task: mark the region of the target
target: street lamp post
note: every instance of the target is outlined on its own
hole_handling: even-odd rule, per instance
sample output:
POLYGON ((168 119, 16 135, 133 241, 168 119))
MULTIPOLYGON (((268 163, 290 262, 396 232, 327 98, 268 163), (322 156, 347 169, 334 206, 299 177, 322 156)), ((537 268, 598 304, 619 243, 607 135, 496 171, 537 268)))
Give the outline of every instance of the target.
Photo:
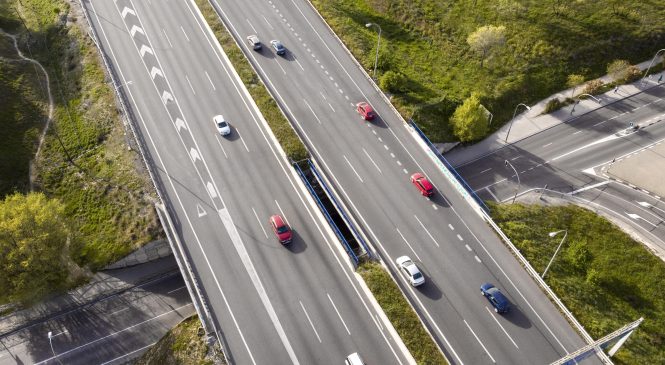
POLYGON ((130 85, 134 82, 130 80, 131 81, 128 81, 119 85, 114 88, 114 92, 117 92, 121 87, 130 85))
POLYGON ((365 25, 368 29, 372 26, 376 26, 378 29, 377 50, 376 48, 375 63, 374 68, 373 77, 376 81, 376 74, 378 61, 378 57, 380 44, 381 32, 382 32, 381 28, 378 24, 374 23, 366 23, 365 25))
POLYGON ((660 53, 665 51, 665 48, 663 49, 658 50, 653 58, 645 72, 645 73, 642 79, 642 85, 643 85, 650 69, 658 56, 660 53))
POLYGON ((578 100, 579 98, 579 97, 583 96, 587 96, 593 98, 596 102, 601 103, 603 102, 601 100, 597 98, 592 95, 584 93, 578 96, 578 100))
POLYGON ((549 233, 549 237, 553 237, 562 232, 566 232, 565 233, 563 237, 553 255, 551 259, 540 277, 544 279, 545 276, 555 257, 559 251, 567 236, 568 231, 567 230, 562 230, 549 233))
POLYGON ((516 175, 518 182, 518 184, 515 190, 514 196, 512 200, 511 204, 513 204, 516 198, 518 190, 519 190, 521 184, 519 175, 517 171, 511 163, 507 160, 505 160, 504 164, 506 167, 509 166, 512 168, 516 175))
POLYGON ((516 113, 519 107, 519 106, 523 106, 528 110, 530 111, 531 109, 530 107, 522 103, 521 103, 516 106, 516 107, 512 118, 505 138, 505 142, 507 143, 509 134, 513 124, 516 113))
POLYGON ((54 358, 62 365, 62 363, 56 354, 54 350, 54 349, 52 341, 53 336, 51 331, 49 331, 47 335, 54 358))

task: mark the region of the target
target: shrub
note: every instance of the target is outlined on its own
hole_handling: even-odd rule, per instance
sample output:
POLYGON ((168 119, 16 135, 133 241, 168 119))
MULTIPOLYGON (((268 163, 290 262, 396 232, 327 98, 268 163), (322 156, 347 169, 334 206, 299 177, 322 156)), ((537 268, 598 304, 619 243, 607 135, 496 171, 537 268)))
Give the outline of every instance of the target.
POLYGON ((398 93, 406 91, 406 83, 407 81, 405 75, 401 73, 393 71, 387 71, 380 77, 379 84, 382 89, 389 92, 394 93, 398 93))
POLYGON ((630 66, 629 62, 625 60, 615 60, 608 64, 607 73, 611 76, 613 80, 617 82, 625 80, 628 70, 630 66))
POLYGON ((450 121, 453 127, 453 132, 458 139, 462 142, 468 142, 480 139, 487 133, 488 125, 488 115, 486 110, 480 103, 479 94, 473 93, 470 97, 465 100, 463 104, 456 109, 450 121))
POLYGON ((642 72, 639 67, 635 66, 636 65, 631 65, 626 71, 625 76, 623 82, 626 83, 631 83, 638 80, 642 77, 642 72))
POLYGON ((583 93, 591 94, 592 95, 600 93, 605 85, 603 81, 599 79, 588 81, 583 90, 583 93))
POLYGON ((543 113, 547 114, 557 110, 563 107, 565 104, 557 98, 552 98, 554 99, 549 100, 546 105, 543 113))

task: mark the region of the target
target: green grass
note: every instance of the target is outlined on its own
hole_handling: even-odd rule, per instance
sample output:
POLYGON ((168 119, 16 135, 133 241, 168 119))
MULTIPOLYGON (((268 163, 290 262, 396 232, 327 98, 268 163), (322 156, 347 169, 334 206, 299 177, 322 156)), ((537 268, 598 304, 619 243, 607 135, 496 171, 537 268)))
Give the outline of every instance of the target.
POLYGON ((665 364, 665 297, 662 292, 665 282, 665 263, 608 221, 592 212, 576 206, 545 207, 537 206, 491 204, 492 217, 537 271, 542 272, 562 238, 561 234, 550 239, 547 232, 568 229, 568 237, 548 272, 545 280, 591 335, 597 339, 643 316, 644 321, 613 359, 616 364, 665 364))
MULTIPOLYGON (((96 49, 85 31, 77 23, 86 21, 71 14, 69 4, 62 0, 5 0, 0 4, 3 8, 0 23, 4 30, 20 35, 19 45, 23 52, 40 61, 49 74, 56 105, 54 121, 46 137, 39 157, 36 162, 37 176, 35 188, 61 200, 66 205, 66 213, 76 223, 83 244, 71 247, 72 257, 78 265, 94 270, 98 269, 156 238, 160 232, 153 206, 155 195, 137 152, 128 151, 123 126, 115 106, 114 96, 103 71, 96 49), (28 29, 24 28, 13 9, 18 9, 28 29)), ((15 117, 7 124, 14 124, 13 134, 24 141, 33 141, 34 129, 20 126, 15 117)), ((34 150, 31 144, 25 142, 25 152, 17 164, 23 164, 34 150)), ((23 125, 40 125, 45 111, 30 117, 30 123, 23 125)), ((11 97, 14 103, 24 103, 29 101, 15 93, 11 97)), ((25 192, 25 184, 15 184, 17 190, 25 192)))
POLYGON ((616 59, 626 59, 633 63, 650 60, 658 49, 662 48, 665 35, 665 1, 619 1, 491 0, 422 0, 399 1, 377 0, 311 0, 367 71, 373 69, 377 28, 366 28, 365 24, 371 21, 383 27, 379 60, 379 75, 390 70, 405 73, 407 90, 395 94, 392 101, 404 116, 412 116, 434 142, 454 140, 448 120, 457 105, 475 91, 483 95, 483 104, 494 113, 492 128, 497 129, 510 119, 517 103, 533 104, 565 88, 567 76, 574 73, 593 79, 606 73, 607 64, 616 59), (469 50, 466 39, 477 28, 486 25, 505 25, 507 43, 481 66, 480 57, 469 50))
POLYGON ((222 363, 219 358, 217 362, 207 356, 209 350, 205 340, 204 332, 197 315, 195 315, 186 319, 177 326, 172 329, 133 364, 138 365, 148 365, 152 364, 169 365, 178 365, 182 364, 195 365, 210 365, 222 363))
POLYGON ((217 14, 210 4, 208 0, 195 0, 206 21, 213 31, 217 39, 227 55, 270 127, 272 131, 288 156, 292 161, 300 161, 309 157, 309 153, 289 123, 280 110, 277 104, 258 77, 240 49, 219 19, 217 14))
POLYGON ((418 364, 448 364, 434 342, 421 323, 417 315, 404 297, 396 284, 382 266, 374 262, 366 262, 358 267, 358 272, 363 278, 392 324, 395 329, 418 364))

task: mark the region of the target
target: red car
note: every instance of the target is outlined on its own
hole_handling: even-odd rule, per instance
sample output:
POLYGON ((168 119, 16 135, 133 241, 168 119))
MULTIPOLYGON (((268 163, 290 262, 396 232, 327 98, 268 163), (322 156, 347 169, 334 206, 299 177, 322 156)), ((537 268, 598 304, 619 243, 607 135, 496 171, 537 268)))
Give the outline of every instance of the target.
POLYGON ((288 226, 280 215, 274 215, 270 217, 270 223, 273 230, 278 239, 281 244, 285 245, 291 242, 292 238, 292 233, 290 227, 288 226))
POLYGON ((414 173, 411 177, 411 182, 413 183, 423 196, 429 196, 433 195, 434 191, 433 185, 429 182, 427 178, 421 173, 414 173))
POLYGON ((364 120, 370 120, 374 119, 376 115, 374 112, 372 107, 366 102, 359 102, 356 106, 357 108, 357 112, 361 115, 364 120))

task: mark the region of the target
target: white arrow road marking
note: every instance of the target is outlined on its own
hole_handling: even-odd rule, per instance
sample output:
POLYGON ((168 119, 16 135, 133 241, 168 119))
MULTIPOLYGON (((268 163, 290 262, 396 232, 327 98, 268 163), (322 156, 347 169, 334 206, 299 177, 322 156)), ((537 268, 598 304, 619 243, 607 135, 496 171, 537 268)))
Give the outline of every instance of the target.
POLYGON ((665 213, 665 210, 659 208, 650 203, 642 201, 637 201, 638 204, 646 208, 652 208, 664 213, 665 213))
POLYGON ((655 228, 656 226, 656 225, 645 219, 639 215, 638 214, 630 213, 626 213, 628 212, 624 213, 629 216, 631 218, 635 220, 642 220, 649 224, 655 228))
POLYGON ((131 14, 135 16, 136 14, 134 10, 130 8, 126 7, 125 7, 122 12, 121 15, 123 19, 125 18, 127 14, 131 14))
POLYGON ((201 160, 201 158, 199 152, 195 148, 191 148, 190 151, 190 155, 191 159, 195 162, 197 160, 201 160))
POLYGON ((212 182, 207 182, 206 187, 210 195, 213 199, 218 197, 218 196, 215 189, 214 184, 213 186, 212 182))
POLYGON ((143 44, 142 46, 141 44, 140 51, 141 57, 144 57, 145 55, 145 53, 150 53, 151 55, 155 55, 154 54, 153 50, 149 47, 147 45, 143 44))
POLYGON ((161 97, 164 104, 165 104, 169 101, 174 101, 172 94, 165 90, 162 95, 161 97))
POLYGON ((203 216, 207 215, 207 213, 204 209, 200 204, 197 204, 197 213, 199 218, 203 216))
POLYGON ((549 161, 547 162, 554 161, 555 161, 561 158, 577 152, 592 146, 619 138, 619 137, 615 135, 612 135, 608 136, 575 149, 553 158, 549 161))
POLYGON ((574 195, 581 192, 609 184, 611 181, 609 180, 608 180, 588 186, 574 191, 569 193, 569 195, 574 195))
POLYGON ((154 80, 156 75, 163 77, 163 75, 162 71, 158 68, 153 66, 150 73, 152 79, 154 80))
POLYGON ((182 129, 187 129, 185 122, 180 118, 176 118, 175 125, 178 131, 178 132, 182 129))
POLYGON ((131 36, 132 38, 134 37, 136 33, 140 33, 143 35, 145 35, 145 33, 142 28, 136 25, 133 25, 130 31, 131 36))

